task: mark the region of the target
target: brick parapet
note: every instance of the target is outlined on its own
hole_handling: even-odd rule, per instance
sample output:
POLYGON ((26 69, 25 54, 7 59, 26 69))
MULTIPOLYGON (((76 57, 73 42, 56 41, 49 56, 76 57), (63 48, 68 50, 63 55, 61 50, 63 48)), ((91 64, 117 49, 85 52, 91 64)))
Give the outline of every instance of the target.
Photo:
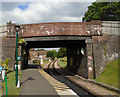
MULTIPOLYGON (((23 37, 27 37, 40 36, 44 36, 48 35, 46 36, 57 35, 76 35, 85 36, 100 35, 102 34, 102 28, 101 30, 102 25, 102 21, 92 21, 90 22, 60 22, 48 23, 44 23, 28 24, 23 24, 19 25, 21 26, 19 33, 20 36, 23 37), (20 34, 21 32, 21 36, 20 34)), ((7 25, 7 36, 10 37, 15 37, 15 30, 14 25, 16 24, 10 24, 12 25, 7 25)))

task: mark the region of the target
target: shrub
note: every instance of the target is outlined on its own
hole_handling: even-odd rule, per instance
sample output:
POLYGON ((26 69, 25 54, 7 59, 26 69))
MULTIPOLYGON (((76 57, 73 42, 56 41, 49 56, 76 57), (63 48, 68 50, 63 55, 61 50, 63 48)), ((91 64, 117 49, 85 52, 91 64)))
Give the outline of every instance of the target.
POLYGON ((6 69, 8 66, 9 58, 7 58, 5 62, 5 64, 4 62, 6 69))
POLYGON ((0 67, 1 65, 4 69, 8 69, 8 65, 9 59, 8 57, 5 62, 2 60, 0 62, 0 67))
POLYGON ((41 65, 40 64, 40 62, 42 61, 38 60, 37 59, 37 64, 41 65))
POLYGON ((0 62, 0 66, 2 66, 3 62, 4 63, 2 59, 0 62))

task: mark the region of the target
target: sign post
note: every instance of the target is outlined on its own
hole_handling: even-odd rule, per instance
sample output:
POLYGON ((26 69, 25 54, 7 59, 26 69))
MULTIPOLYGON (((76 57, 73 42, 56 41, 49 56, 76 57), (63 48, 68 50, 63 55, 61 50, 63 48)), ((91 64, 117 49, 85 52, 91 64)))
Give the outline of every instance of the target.
POLYGON ((18 81, 18 31, 20 27, 19 25, 15 25, 16 33, 16 82, 15 83, 17 87, 18 81))

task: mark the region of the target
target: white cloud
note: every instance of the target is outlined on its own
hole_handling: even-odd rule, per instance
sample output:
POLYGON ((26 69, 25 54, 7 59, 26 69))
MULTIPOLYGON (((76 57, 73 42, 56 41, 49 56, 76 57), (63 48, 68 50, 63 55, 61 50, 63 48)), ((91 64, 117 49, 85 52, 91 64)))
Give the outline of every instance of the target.
POLYGON ((61 48, 44 48, 42 49, 49 50, 55 50, 57 51, 61 48))
POLYGON ((24 4, 26 3, 18 3, 14 2, 12 3, 4 3, 2 7, 3 8, 2 13, 2 22, 5 23, 8 21, 12 20, 12 22, 23 23, 31 23, 48 22, 81 22, 82 18, 84 14, 87 9, 87 5, 88 6, 92 3, 90 2, 47 2, 31 3, 29 4, 27 9, 23 10, 17 7, 19 6, 17 5, 24 4))
POLYGON ((35 48, 35 50, 41 49, 48 50, 56 50, 57 51, 61 48, 35 48))
POLYGON ((82 17, 62 17, 61 20, 68 22, 66 21, 70 22, 69 21, 73 22, 77 22, 78 20, 78 22, 82 21, 82 17))
MULTIPOLYGON (((3 0, 2 2, 20 2, 21 1, 21 2, 53 2, 53 0, 3 0)), ((54 0, 54 2, 95 2, 96 0, 54 0)), ((105 0, 106 2, 107 0, 105 0)), ((109 0, 108 0, 109 1, 109 0)), ((112 0, 111 0, 112 1, 112 0)), ((117 1, 117 0, 116 0, 117 1)))

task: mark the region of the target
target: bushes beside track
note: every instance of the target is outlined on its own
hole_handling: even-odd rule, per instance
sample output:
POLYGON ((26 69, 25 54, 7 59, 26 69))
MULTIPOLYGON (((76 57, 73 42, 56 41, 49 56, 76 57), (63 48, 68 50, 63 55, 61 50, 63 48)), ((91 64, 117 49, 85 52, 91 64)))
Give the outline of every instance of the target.
POLYGON ((65 58, 60 58, 58 62, 58 65, 63 68, 66 68, 67 66, 67 57, 63 57, 65 58))

